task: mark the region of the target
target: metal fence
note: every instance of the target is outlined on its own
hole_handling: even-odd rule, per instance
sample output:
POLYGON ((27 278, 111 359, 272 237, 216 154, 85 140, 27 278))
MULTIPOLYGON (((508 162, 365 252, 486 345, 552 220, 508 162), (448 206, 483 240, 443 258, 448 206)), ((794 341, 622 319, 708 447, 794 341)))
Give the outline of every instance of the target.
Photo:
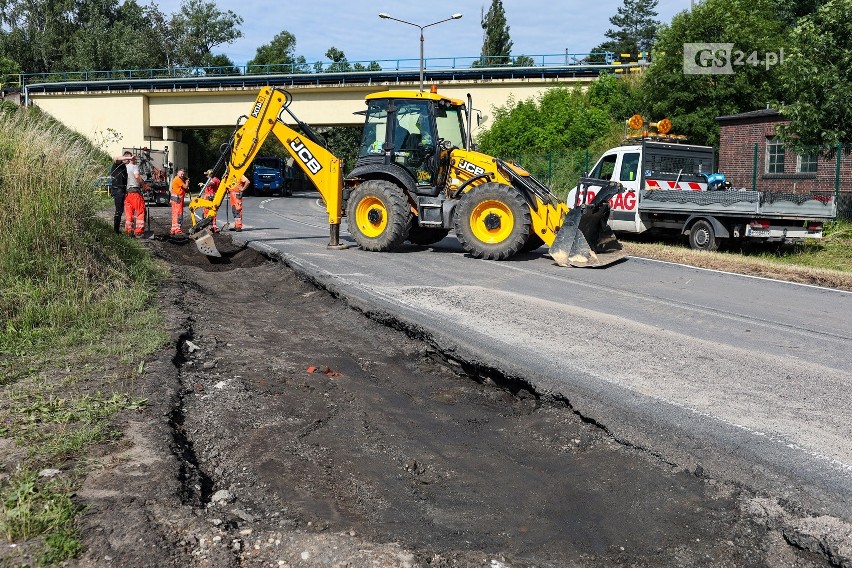
MULTIPOLYGON (((313 63, 203 67, 174 67, 147 69, 89 70, 37 73, 24 73, 8 77, 8 82, 21 86, 36 83, 55 83, 124 80, 208 77, 227 77, 263 74, 276 75, 289 75, 331 73, 345 73, 388 70, 401 71, 415 71, 419 69, 422 60, 409 58, 335 62, 331 61, 320 61, 313 63)), ((634 60, 615 61, 615 56, 612 52, 566 53, 499 57, 479 56, 428 58, 423 60, 424 70, 457 70, 491 68, 533 68, 537 69, 606 66, 616 70, 636 68, 642 62, 634 60)))

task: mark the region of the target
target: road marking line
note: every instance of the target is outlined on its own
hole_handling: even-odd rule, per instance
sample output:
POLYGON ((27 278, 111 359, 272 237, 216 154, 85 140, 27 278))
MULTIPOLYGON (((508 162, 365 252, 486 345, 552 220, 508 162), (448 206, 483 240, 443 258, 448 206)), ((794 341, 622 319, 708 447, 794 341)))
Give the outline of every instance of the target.
POLYGON ((832 292, 836 292, 846 294, 852 294, 852 291, 843 290, 804 283, 794 282, 772 278, 753 275, 743 274, 716 269, 705 268, 656 259, 652 259, 641 257, 630 257, 640 260, 690 268, 697 270, 705 271, 736 276, 753 279, 778 283, 782 283, 832 292))

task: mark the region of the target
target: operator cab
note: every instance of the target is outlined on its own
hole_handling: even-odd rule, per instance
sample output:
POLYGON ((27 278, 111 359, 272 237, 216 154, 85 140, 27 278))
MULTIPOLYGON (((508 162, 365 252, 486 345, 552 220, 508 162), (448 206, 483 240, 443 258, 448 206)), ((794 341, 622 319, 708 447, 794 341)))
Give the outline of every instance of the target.
POLYGON ((356 167, 384 165, 381 169, 396 177, 405 177, 417 194, 436 196, 443 186, 448 169, 449 153, 452 148, 465 148, 465 107, 462 102, 431 93, 407 92, 384 92, 367 96, 366 118, 356 167))

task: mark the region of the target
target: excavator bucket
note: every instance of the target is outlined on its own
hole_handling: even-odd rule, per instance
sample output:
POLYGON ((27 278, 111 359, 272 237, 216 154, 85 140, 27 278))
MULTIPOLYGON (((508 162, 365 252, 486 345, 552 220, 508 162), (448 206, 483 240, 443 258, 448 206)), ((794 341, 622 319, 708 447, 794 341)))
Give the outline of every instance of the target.
POLYGON ((610 211, 608 199, 624 189, 619 185, 597 180, 581 180, 577 192, 577 204, 563 218, 563 222, 549 250, 551 257, 559 266, 588 267, 599 267, 606 266, 624 258, 626 254, 607 223, 610 211), (601 183, 603 187, 590 204, 585 204, 589 182, 601 183))
POLYGON ((190 236, 194 241, 199 251, 203 254, 210 257, 221 257, 221 253, 217 249, 213 236, 209 227, 190 235, 190 236))

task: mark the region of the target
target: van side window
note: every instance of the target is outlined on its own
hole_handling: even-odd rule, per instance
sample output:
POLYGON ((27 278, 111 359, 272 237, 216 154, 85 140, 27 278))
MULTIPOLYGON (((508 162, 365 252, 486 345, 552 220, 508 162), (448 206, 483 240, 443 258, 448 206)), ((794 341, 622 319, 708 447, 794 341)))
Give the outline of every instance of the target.
POLYGON ((617 157, 617 154, 603 156, 591 173, 592 178, 607 180, 611 180, 615 169, 615 165, 617 157))
POLYGON ((637 179, 637 173, 639 161, 639 153, 625 153, 622 158, 622 161, 619 178, 620 181, 633 181, 637 179))

